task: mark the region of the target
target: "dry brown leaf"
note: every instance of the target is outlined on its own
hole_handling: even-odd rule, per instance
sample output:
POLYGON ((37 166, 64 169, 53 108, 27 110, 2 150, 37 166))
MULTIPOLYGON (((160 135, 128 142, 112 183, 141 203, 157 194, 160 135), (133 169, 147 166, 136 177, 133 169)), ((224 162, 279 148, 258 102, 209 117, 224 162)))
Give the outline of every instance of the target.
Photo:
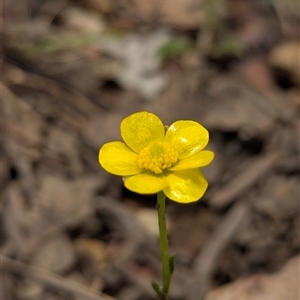
POLYGON ((200 27, 204 22, 204 13, 202 7, 201 2, 196 0, 182 0, 174 2, 175 1, 169 0, 160 1, 154 0, 149 1, 139 0, 132 0, 133 3, 139 15, 144 19, 148 20, 152 18, 157 14, 162 20, 162 22, 170 25, 176 27, 188 29, 193 29, 200 27))
POLYGON ((79 251, 87 255, 93 259, 98 265, 102 265, 106 263, 107 263, 107 245, 101 241, 100 240, 85 238, 80 238, 75 241, 75 245, 78 251, 79 251))
POLYGON ((282 269, 276 273, 271 275, 255 275, 246 279, 241 279, 235 282, 215 289, 208 294, 205 300, 299 300, 299 269, 300 257, 298 256, 289 260, 287 264, 282 269))
POLYGON ((76 258, 74 248, 71 242, 66 235, 62 234, 58 234, 49 238, 40 245, 34 256, 31 261, 31 264, 40 268, 57 273, 61 273, 70 269, 75 262, 76 258))
POLYGON ((2 99, 1 100, 2 118, 2 122, 4 137, 8 137, 16 143, 22 144, 26 144, 32 146, 39 146, 41 139, 42 118, 24 101, 16 95, 9 89, 5 85, 1 83, 0 86, 2 99))
POLYGON ((86 6, 92 10, 94 10, 101 14, 109 14, 113 12, 114 8, 113 1, 107 0, 84 0, 83 2, 86 6))
POLYGON ((77 134, 73 131, 67 131, 57 127, 53 127, 49 134, 45 150, 46 157, 63 157, 68 166, 70 170, 73 174, 78 174, 83 171, 83 167, 80 159, 79 150, 79 145, 78 138, 77 134))
POLYGON ((61 16, 63 25, 68 29, 72 30, 76 32, 87 33, 101 33, 105 30, 105 26, 104 22, 98 14, 94 12, 90 11, 86 11, 80 8, 72 7, 68 7, 62 11, 61 16))
POLYGON ((89 177, 79 178, 72 180, 68 180, 61 176, 57 175, 46 175, 42 180, 40 190, 39 190, 35 199, 35 209, 37 220, 45 226, 55 223, 57 225, 62 224, 71 226, 77 224, 92 214, 92 207, 91 202, 94 189, 98 186, 98 177, 89 177))
POLYGON ((274 67, 284 71, 288 73, 291 77, 295 84, 300 85, 300 43, 297 41, 293 42, 285 42, 281 44, 274 48, 269 57, 270 64, 274 67))
POLYGON ((209 104, 209 111, 205 114, 206 108, 203 108, 203 113, 202 122, 209 128, 224 131, 236 131, 243 135, 256 136, 254 135, 267 132, 273 127, 273 121, 277 116, 277 111, 265 96, 249 87, 243 82, 230 76, 226 78, 220 76, 215 76, 214 80, 210 82, 207 88, 207 92, 210 96, 211 100, 209 104))

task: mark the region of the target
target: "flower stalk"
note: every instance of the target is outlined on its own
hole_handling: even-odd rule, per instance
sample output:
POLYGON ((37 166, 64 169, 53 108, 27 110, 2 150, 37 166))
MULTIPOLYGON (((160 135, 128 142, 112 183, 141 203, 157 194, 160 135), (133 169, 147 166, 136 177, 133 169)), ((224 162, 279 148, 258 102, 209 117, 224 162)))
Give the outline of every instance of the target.
POLYGON ((159 227, 160 245, 161 262, 162 266, 162 271, 163 283, 161 293, 163 296, 165 300, 167 297, 171 280, 170 259, 168 247, 168 242, 166 222, 166 198, 163 192, 159 192, 157 195, 158 222, 159 227))

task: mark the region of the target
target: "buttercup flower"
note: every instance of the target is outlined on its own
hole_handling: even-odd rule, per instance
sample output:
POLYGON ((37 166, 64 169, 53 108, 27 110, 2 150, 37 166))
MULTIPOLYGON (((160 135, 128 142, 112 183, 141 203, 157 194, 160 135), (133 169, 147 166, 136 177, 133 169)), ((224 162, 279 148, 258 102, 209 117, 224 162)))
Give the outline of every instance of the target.
POLYGON ((213 159, 214 155, 213 151, 203 150, 208 143, 209 137, 208 131, 201 125, 195 121, 185 120, 176 121, 170 127, 165 127, 161 120, 154 114, 147 112, 137 112, 125 118, 121 123, 121 135, 125 143, 117 141, 107 143, 102 146, 99 152, 99 161, 102 167, 110 173, 124 177, 124 185, 131 191, 142 194, 153 194, 162 191, 170 199, 182 203, 187 203, 195 201, 201 198, 207 188, 208 184, 205 178, 199 168, 208 165, 213 159))

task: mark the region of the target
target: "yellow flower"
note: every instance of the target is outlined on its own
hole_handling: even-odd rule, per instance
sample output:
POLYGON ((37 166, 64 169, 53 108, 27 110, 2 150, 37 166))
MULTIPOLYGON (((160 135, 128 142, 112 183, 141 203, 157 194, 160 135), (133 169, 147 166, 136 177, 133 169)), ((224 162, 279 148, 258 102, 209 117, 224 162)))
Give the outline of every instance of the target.
POLYGON ((182 203, 187 203, 195 201, 201 198, 207 188, 208 184, 205 178, 199 168, 207 165, 213 160, 214 154, 212 151, 203 150, 208 143, 209 137, 208 131, 201 125, 194 121, 184 120, 176 121, 170 127, 165 127, 162 122, 156 115, 146 112, 137 112, 125 118, 121 123, 121 135, 125 143, 117 141, 107 143, 102 146, 99 152, 99 161, 102 167, 110 173, 124 177, 125 187, 134 192, 142 194, 153 194, 162 191, 170 199, 182 203))

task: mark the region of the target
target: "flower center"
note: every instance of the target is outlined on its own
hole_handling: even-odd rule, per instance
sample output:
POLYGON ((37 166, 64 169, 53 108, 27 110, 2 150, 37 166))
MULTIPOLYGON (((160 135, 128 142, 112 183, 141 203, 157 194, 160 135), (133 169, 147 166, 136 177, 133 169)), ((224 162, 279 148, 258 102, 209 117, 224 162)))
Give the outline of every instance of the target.
POLYGON ((138 166, 145 169, 150 170, 157 174, 162 173, 164 169, 169 168, 177 162, 178 158, 178 154, 169 144, 161 142, 153 142, 142 150, 139 155, 137 162, 138 166))

